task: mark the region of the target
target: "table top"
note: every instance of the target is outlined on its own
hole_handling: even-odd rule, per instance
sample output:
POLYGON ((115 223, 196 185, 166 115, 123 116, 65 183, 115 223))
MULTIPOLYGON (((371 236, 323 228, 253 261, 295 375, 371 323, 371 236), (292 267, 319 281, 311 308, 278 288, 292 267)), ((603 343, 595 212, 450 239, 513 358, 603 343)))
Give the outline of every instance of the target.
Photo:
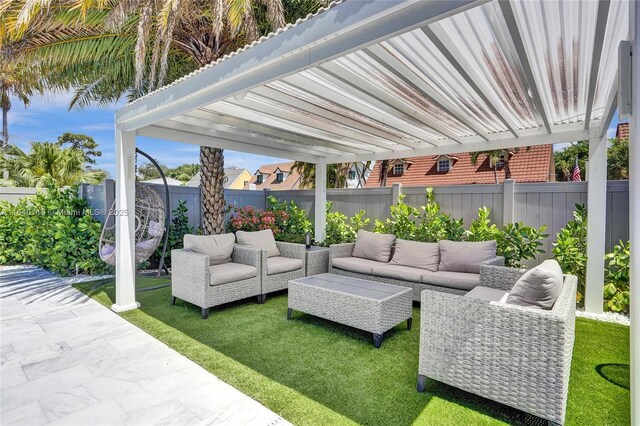
POLYGON ((376 300, 383 300, 412 290, 410 288, 350 277, 326 273, 293 280, 291 282, 339 292, 360 297, 376 300))

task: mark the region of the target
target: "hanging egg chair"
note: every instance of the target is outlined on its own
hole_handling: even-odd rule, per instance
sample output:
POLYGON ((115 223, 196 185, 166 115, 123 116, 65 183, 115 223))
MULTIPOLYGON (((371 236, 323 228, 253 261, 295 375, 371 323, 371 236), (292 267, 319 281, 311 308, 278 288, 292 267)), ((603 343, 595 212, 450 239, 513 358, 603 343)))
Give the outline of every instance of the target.
MULTIPOLYGON (((135 261, 137 266, 151 257, 161 243, 165 228, 165 209, 162 200, 156 191, 143 184, 137 184, 135 194, 135 261)), ((116 262, 115 247, 115 201, 107 217, 100 237, 99 248, 100 259, 114 267, 116 262)))

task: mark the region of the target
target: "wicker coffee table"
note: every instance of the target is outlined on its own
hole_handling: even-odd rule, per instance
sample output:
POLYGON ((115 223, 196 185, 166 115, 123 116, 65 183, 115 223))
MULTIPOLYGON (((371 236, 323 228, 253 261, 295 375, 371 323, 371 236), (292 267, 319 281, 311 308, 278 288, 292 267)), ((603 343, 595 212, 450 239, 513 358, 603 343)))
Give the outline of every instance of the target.
POLYGON ((329 274, 321 274, 289 281, 287 318, 291 319, 292 310, 295 310, 363 330, 372 333, 374 346, 378 349, 382 343, 384 332, 407 320, 407 328, 411 330, 412 318, 412 290, 408 288, 344 276, 329 274))

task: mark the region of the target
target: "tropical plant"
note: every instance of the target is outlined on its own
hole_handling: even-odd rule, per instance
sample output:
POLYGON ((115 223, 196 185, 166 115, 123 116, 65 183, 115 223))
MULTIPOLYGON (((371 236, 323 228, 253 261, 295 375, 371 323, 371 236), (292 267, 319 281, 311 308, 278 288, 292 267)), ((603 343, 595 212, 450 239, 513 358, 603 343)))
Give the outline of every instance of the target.
POLYGON ((565 147, 554 152, 554 158, 556 178, 557 181, 569 181, 571 178, 571 174, 577 157, 579 167, 583 174, 586 170, 586 167, 589 155, 589 142, 585 140, 574 142, 565 147))
POLYGON ((629 312, 630 296, 630 242, 626 242, 620 241, 618 245, 615 245, 612 253, 608 253, 605 257, 606 261, 605 286, 604 289, 604 309, 616 312, 629 312))
POLYGON ((340 212, 335 211, 331 211, 333 205, 331 202, 327 202, 326 226, 325 231, 326 236, 321 245, 326 246, 333 244, 337 244, 353 242, 356 240, 358 230, 367 228, 371 220, 365 216, 366 212, 362 210, 350 217, 340 212))
POLYGON ((0 169, 10 170, 10 183, 16 186, 31 187, 42 187, 50 180, 59 186, 69 186, 81 183, 90 183, 94 184, 102 182, 106 176, 106 171, 86 169, 84 165, 85 159, 83 151, 71 147, 63 149, 58 143, 42 142, 33 142, 29 153, 24 152, 16 146, 10 145, 0 155, 0 169))
POLYGON ((506 266, 522 268, 527 267, 522 261, 535 259, 538 254, 543 254, 544 250, 540 248, 543 246, 542 240, 549 236, 545 233, 546 225, 536 228, 527 225, 522 222, 506 224, 495 237, 497 244, 497 254, 504 257, 506 266))
MULTIPOLYGON (((177 207, 171 212, 171 222, 169 227, 169 231, 167 249, 165 256, 165 265, 170 268, 171 265, 171 250, 183 248, 184 234, 195 234, 195 228, 189 224, 188 210, 185 200, 180 200, 177 207)), ((162 254, 164 242, 162 242, 154 253, 152 258, 150 259, 152 263, 157 264, 159 261, 162 254)))
POLYGON ((564 273, 575 275, 578 279, 577 302, 583 304, 585 284, 586 282, 586 269, 587 257, 586 252, 587 222, 587 211, 585 206, 580 204, 576 204, 573 214, 573 220, 569 221, 566 226, 557 233, 555 242, 552 250, 554 257, 560 265, 564 273))
MULTIPOLYGON (((371 161, 365 162, 355 162, 331 164, 326 165, 327 175, 326 188, 342 188, 346 187, 349 172, 353 169, 356 173, 356 177, 359 182, 364 182, 366 173, 371 165, 371 161)), ((298 161, 297 160, 292 167, 301 177, 300 188, 315 188, 315 164, 298 161)))
POLYGON ((78 134, 66 132, 63 135, 59 136, 57 141, 60 146, 69 145, 73 148, 82 151, 83 153, 85 163, 92 164, 96 164, 95 157, 101 157, 102 153, 98 148, 98 144, 93 137, 83 134, 78 134))
POLYGON ((612 180, 618 180, 629 179, 629 143, 628 139, 622 139, 614 138, 609 140, 607 175, 607 179, 612 180))
POLYGON ((77 188, 61 190, 49 179, 45 191, 38 192, 34 197, 24 198, 14 205, 6 202, 0 202, 0 264, 21 263, 31 263, 62 275, 68 275, 75 272, 95 274, 107 272, 112 270, 107 264, 101 261, 98 255, 98 246, 102 225, 90 215, 88 203, 77 196, 77 188))

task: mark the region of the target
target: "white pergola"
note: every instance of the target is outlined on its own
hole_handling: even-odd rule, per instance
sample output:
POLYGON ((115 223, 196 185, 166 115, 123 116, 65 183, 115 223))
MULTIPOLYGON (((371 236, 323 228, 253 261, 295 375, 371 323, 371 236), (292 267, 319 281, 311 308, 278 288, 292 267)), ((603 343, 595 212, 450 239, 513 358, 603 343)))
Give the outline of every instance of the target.
MULTIPOLYGON (((587 311, 602 312, 604 267, 606 202, 607 130, 620 100, 634 99, 631 122, 630 241, 640 241, 640 167, 639 94, 640 55, 633 56, 633 90, 619 74, 619 44, 632 40, 632 50, 640 51, 638 39, 633 33, 640 17, 633 1, 514 1, 460 0, 454 1, 352 0, 334 3, 314 15, 290 25, 123 107, 116 115, 117 209, 133 211, 135 139, 137 135, 316 163, 315 218, 316 239, 324 239, 326 164, 353 161, 377 160, 589 140, 588 191, 588 263, 585 302, 587 311)), ((135 299, 134 217, 117 216, 116 312, 139 307, 135 299)), ((640 251, 632 250, 632 288, 640 284, 640 251)), ((637 315, 632 316, 632 358, 636 361, 640 326, 637 315)), ((632 388, 637 389, 640 372, 632 361, 632 388)), ((632 291, 632 307, 640 306, 637 291, 632 291)), ((632 418, 640 425, 640 416, 634 402, 632 418)))

